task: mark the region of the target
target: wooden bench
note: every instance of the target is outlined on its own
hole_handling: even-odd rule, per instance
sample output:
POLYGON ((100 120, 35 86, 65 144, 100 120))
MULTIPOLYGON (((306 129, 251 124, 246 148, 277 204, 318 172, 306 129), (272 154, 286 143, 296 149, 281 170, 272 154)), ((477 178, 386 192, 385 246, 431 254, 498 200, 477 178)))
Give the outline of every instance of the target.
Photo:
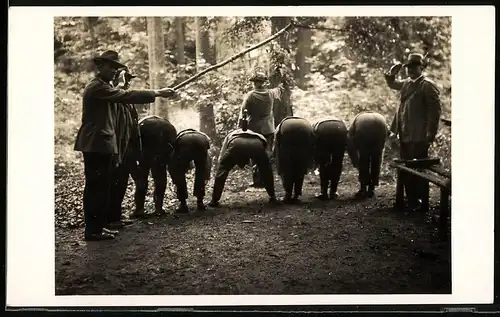
POLYGON ((425 213, 429 210, 429 183, 432 183, 440 187, 440 216, 439 227, 441 238, 445 240, 448 235, 448 218, 450 214, 451 178, 451 173, 445 171, 442 167, 439 159, 400 160, 395 160, 391 161, 390 166, 397 169, 396 201, 395 204, 396 209, 402 210, 404 202, 404 185, 401 180, 401 173, 409 173, 427 181, 424 196, 422 200, 422 208, 425 213))

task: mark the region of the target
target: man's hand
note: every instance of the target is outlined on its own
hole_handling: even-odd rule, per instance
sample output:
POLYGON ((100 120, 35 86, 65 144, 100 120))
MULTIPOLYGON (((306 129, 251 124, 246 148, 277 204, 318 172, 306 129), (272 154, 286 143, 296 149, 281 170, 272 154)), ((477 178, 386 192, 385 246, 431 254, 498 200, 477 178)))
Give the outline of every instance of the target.
POLYGON ((167 98, 174 97, 176 95, 176 91, 174 89, 170 88, 162 88, 164 89, 157 90, 157 95, 163 98, 167 98))
POLYGON ((388 75, 391 76, 395 76, 401 69, 403 65, 402 63, 398 63, 394 65, 390 68, 388 75))

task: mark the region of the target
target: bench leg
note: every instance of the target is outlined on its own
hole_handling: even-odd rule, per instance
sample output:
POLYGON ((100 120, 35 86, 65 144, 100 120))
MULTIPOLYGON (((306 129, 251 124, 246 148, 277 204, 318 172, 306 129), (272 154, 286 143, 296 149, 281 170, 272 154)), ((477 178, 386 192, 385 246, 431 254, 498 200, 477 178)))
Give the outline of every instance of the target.
POLYGON ((424 212, 428 212, 429 210, 429 182, 424 180, 422 182, 422 211, 424 212))
POLYGON ((448 218, 450 213, 449 210, 450 205, 449 202, 450 201, 449 196, 449 191, 445 189, 441 189, 440 194, 441 194, 440 201, 440 235, 442 240, 444 241, 447 239, 448 233, 448 218))
POLYGON ((405 191, 403 180, 401 176, 402 172, 398 170, 397 173, 396 193, 396 197, 395 206, 396 209, 401 211, 403 209, 404 205, 404 189, 405 191))

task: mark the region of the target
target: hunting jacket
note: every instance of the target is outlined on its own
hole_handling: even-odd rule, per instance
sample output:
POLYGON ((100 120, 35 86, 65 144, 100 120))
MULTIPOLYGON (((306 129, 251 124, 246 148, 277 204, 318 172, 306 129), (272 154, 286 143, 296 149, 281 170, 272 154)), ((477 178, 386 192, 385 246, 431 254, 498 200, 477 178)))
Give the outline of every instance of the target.
POLYGON ((409 78, 402 81, 396 79, 395 76, 385 75, 386 82, 390 88, 400 92, 400 104, 394 116, 390 129, 390 131, 398 135, 401 142, 430 142, 434 141, 438 129, 441 112, 441 108, 440 91, 435 83, 423 75, 414 81, 409 78))

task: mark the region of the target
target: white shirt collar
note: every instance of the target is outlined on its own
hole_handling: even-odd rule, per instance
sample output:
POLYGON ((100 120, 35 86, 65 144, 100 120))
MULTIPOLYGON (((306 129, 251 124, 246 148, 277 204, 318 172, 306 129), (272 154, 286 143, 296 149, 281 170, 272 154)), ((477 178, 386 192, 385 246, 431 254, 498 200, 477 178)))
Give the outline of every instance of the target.
POLYGON ((423 74, 420 75, 420 76, 414 79, 413 80, 410 76, 409 79, 410 77, 410 81, 415 82, 421 78, 422 76, 423 78, 423 74))

